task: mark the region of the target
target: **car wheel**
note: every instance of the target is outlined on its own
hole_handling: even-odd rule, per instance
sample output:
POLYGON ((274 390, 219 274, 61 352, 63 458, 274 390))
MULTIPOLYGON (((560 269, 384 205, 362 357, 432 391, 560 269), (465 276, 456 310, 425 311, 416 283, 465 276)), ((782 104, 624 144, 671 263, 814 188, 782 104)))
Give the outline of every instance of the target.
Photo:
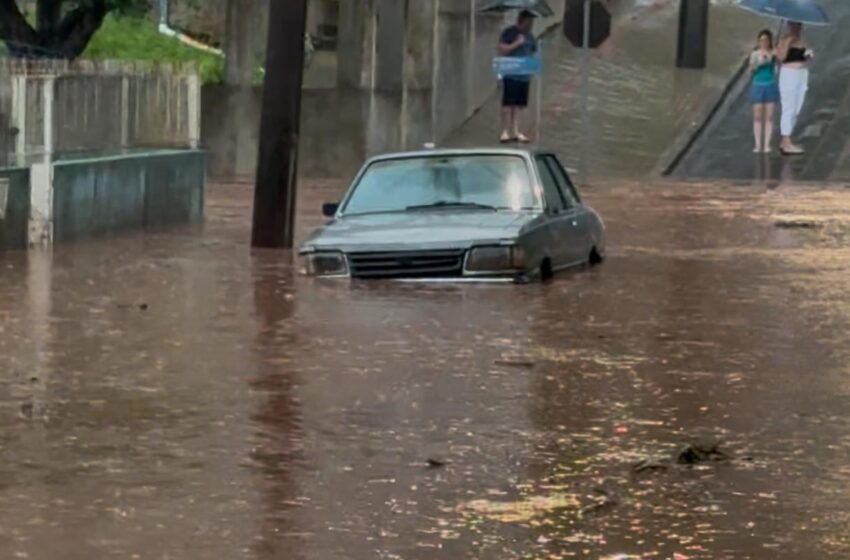
POLYGON ((589 255, 588 261, 591 266, 597 265, 603 263, 603 257, 599 252, 596 247, 593 247, 589 255))
POLYGON ((540 266, 538 274, 539 279, 543 282, 547 282, 553 279, 553 272, 550 259, 544 259, 540 266))

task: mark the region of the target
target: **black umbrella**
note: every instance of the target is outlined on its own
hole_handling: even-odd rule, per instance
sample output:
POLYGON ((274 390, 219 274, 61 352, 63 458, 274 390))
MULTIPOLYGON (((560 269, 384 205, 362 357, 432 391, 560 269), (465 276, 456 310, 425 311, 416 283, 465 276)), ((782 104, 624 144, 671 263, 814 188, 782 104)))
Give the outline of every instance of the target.
POLYGON ((527 10, 540 17, 551 17, 556 15, 546 0, 484 0, 479 9, 480 12, 504 12, 512 10, 527 10))

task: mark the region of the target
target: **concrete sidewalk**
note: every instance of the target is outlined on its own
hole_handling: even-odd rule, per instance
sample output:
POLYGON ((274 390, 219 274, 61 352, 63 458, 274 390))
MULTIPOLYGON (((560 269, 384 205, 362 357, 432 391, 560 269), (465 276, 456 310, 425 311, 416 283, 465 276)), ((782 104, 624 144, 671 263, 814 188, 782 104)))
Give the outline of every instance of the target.
MULTIPOLYGON (((638 1, 629 13, 623 15, 608 43, 592 54, 590 113, 591 132, 586 140, 588 166, 592 176, 646 176, 660 168, 714 107, 754 41, 755 35, 763 25, 760 19, 730 5, 712 5, 708 68, 704 70, 681 70, 674 67, 678 22, 678 0, 638 1)), ((542 123, 539 144, 556 151, 570 167, 580 166, 583 143, 581 101, 581 51, 572 47, 557 30, 548 35, 543 43, 544 61, 542 123)), ((495 143, 499 133, 499 103, 496 97, 452 137, 449 143, 459 147, 495 143)), ((533 123, 536 107, 531 106, 527 116, 527 130, 536 133, 533 123)))

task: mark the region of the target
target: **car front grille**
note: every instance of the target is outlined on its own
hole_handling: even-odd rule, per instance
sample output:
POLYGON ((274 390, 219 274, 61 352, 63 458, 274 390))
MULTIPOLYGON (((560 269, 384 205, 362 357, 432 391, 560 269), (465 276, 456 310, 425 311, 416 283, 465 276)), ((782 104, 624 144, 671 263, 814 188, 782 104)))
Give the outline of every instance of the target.
POLYGON ((465 250, 453 250, 416 251, 396 252, 374 252, 348 253, 348 259, 352 277, 357 278, 435 278, 458 277, 462 276, 465 250))

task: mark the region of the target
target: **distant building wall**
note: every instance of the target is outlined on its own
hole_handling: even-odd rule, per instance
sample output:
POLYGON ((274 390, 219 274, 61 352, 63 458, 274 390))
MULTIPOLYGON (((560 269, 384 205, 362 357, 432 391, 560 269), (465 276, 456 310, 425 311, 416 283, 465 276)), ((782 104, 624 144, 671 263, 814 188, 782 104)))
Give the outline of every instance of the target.
POLYGON ((226 33, 226 17, 228 0, 169 0, 170 22, 172 26, 188 31, 216 47, 224 44, 226 33))
MULTIPOLYGON (((478 0, 341 0, 338 6, 338 91, 305 90, 302 106, 302 137, 300 171, 305 174, 346 175, 368 155, 382 151, 421 146, 426 141, 440 141, 470 117, 496 90, 497 82, 490 68, 501 30, 515 19, 515 14, 482 14, 476 11, 478 0), (335 146, 344 138, 344 148, 335 146)), ((202 144, 210 150, 210 172, 216 177, 251 179, 255 171, 261 99, 260 89, 217 86, 204 87, 202 144)), ((555 17, 537 22, 538 33, 562 21, 565 0, 549 0, 556 12, 555 17)))
MULTIPOLYGON (((302 114, 299 170, 303 175, 318 176, 343 176, 352 174, 362 163, 363 157, 372 150, 368 146, 368 136, 383 137, 382 131, 397 130, 401 101, 399 96, 385 100, 380 94, 374 96, 365 92, 332 90, 305 90, 302 101, 302 114), (377 121, 382 114, 388 114, 391 122, 377 121), (378 109, 387 105, 392 108, 386 113, 378 109)), ((261 87, 241 88, 224 85, 207 85, 203 91, 202 144, 209 156, 208 170, 212 177, 230 180, 251 180, 256 170, 262 95, 261 87), (239 105, 242 119, 233 119, 234 114, 220 108, 239 105)))

